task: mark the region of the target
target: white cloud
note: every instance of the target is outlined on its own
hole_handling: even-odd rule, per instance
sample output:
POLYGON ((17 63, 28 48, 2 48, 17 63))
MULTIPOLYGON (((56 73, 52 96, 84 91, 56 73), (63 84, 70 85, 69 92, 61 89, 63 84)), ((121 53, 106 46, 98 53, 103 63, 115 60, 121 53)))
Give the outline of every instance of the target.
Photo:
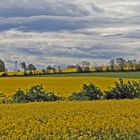
POLYGON ((21 0, 23 1, 17 0, 2 0, 4 1, 0 1, 0 5, 1 9, 0 11, 2 11, 0 15, 2 15, 1 16, 5 14, 8 16, 22 15, 26 16, 41 15, 39 14, 46 15, 63 16, 86 16, 92 14, 102 13, 103 11, 103 9, 102 9, 97 6, 90 0, 83 0, 85 1, 77 0, 70 0, 72 1, 64 0, 66 1, 62 0, 39 0, 41 1, 35 0, 21 0), (6 10, 8 11, 3 11, 6 10), (24 11, 25 10, 27 11, 24 11))
POLYGON ((104 0, 95 1, 95 3, 91 0, 70 0, 72 1, 64 0, 39 0, 41 1, 33 0, 1 0, 0 3, 0 56, 7 62, 7 66, 11 68, 15 59, 19 59, 19 61, 25 60, 34 63, 38 62, 42 67, 47 64, 60 65, 68 63, 78 63, 80 60, 87 59, 91 61, 99 61, 103 63, 114 57, 118 57, 122 56, 131 59, 140 59, 139 53, 140 39, 140 11, 139 9, 140 3, 136 1, 130 2, 126 0, 114 2, 113 0, 109 0, 108 3, 104 0))

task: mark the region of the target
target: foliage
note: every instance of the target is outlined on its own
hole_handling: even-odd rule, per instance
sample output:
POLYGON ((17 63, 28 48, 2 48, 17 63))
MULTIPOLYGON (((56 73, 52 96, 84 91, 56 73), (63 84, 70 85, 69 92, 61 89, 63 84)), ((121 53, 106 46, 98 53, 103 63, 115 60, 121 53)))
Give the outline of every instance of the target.
POLYGON ((82 90, 81 91, 77 93, 73 93, 69 98, 71 100, 98 100, 102 98, 103 94, 101 90, 92 83, 88 84, 84 84, 82 90))
POLYGON ((24 76, 28 76, 28 73, 26 71, 22 74, 24 74, 24 76))
POLYGON ((0 72, 5 72, 5 65, 4 61, 0 59, 0 72))
POLYGON ((37 101, 46 101, 47 99, 46 95, 46 91, 43 89, 42 85, 38 85, 31 87, 27 92, 27 100, 34 102, 37 101))
POLYGON ((27 68, 27 66, 25 62, 23 62, 22 61, 21 66, 24 71, 24 74, 26 72, 27 68))
POLYGON ((111 59, 110 62, 110 70, 113 71, 115 70, 115 59, 111 59))
POLYGON ((15 94, 12 96, 13 102, 17 103, 26 102, 26 96, 24 92, 24 90, 23 92, 20 88, 19 90, 17 90, 15 94))
POLYGON ((44 89, 42 85, 37 85, 33 86, 28 90, 27 90, 25 94, 24 91, 20 90, 20 89, 12 96, 13 102, 21 103, 22 102, 30 102, 45 101, 56 101, 61 99, 61 97, 55 95, 54 92, 51 92, 47 93, 44 89))
POLYGON ((128 81, 126 84, 123 79, 120 79, 119 82, 115 82, 115 87, 111 88, 107 91, 104 93, 106 93, 105 95, 105 99, 124 99, 129 98, 127 99, 139 98, 140 96, 140 82, 132 81, 128 81))
POLYGON ((4 93, 0 93, 0 103, 5 103, 5 101, 6 95, 4 93))
POLYGON ((8 75, 5 71, 3 74, 2 72, 2 77, 7 77, 8 75))
POLYGON ((91 66, 90 62, 86 61, 82 61, 81 64, 83 71, 84 72, 90 72, 90 64, 91 66))
POLYGON ((83 72, 83 70, 81 66, 79 65, 77 65, 76 68, 76 72, 81 73, 83 72))
POLYGON ((67 98, 72 101, 75 100, 82 100, 80 101, 84 100, 82 101, 86 100, 90 100, 90 99, 87 95, 87 94, 82 91, 76 93, 72 93, 72 95, 67 98))
POLYGON ((89 85, 85 84, 84 83, 83 88, 80 92, 74 93, 70 96, 69 95, 69 100, 91 100, 108 99, 129 99, 140 98, 140 80, 139 82, 133 81, 124 82, 124 80, 123 79, 119 79, 119 82, 115 82, 115 86, 111 88, 103 93, 100 89, 93 84, 91 82, 89 85))
POLYGON ((59 65, 58 69, 58 73, 63 73, 63 71, 61 67, 59 65))
POLYGON ((0 93, 0 98, 6 97, 7 96, 3 93, 0 93))
POLYGON ((119 69, 120 71, 124 71, 125 69, 126 64, 126 60, 123 58, 117 58, 116 61, 117 65, 118 63, 119 69))
POLYGON ((29 64, 28 67, 29 72, 30 70, 30 75, 33 75, 33 71, 32 73, 33 70, 35 74, 36 69, 37 70, 35 66, 33 64, 29 64))
POLYGON ((104 71, 102 66, 98 67, 95 67, 95 72, 103 72, 104 71))

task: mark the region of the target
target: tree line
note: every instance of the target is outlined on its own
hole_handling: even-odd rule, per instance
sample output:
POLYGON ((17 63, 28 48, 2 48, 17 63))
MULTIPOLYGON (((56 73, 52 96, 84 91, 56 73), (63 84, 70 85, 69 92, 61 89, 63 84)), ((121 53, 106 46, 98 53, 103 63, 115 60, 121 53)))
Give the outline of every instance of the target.
MULTIPOLYGON (((92 71, 99 72, 118 72, 133 71, 140 71, 140 61, 134 60, 126 60, 123 58, 117 58, 115 59, 111 59, 108 65, 105 65, 95 64, 94 68, 93 66, 94 70, 92 71)), ((79 64, 74 67, 77 69, 77 72, 91 72, 92 70, 90 69, 91 65, 91 63, 87 61, 84 61, 79 64)), ((73 67, 75 66, 70 66, 73 67)))
MULTIPOLYGON (((116 72, 135 71, 140 71, 140 61, 134 60, 125 60, 125 59, 121 57, 122 58, 111 59, 108 65, 104 65, 96 64, 93 66, 92 67, 91 62, 87 61, 83 61, 78 64, 74 65, 68 65, 67 68, 69 69, 73 68, 76 70, 74 71, 80 73, 97 72, 116 72)), ((52 73, 64 73, 62 68, 60 66, 56 68, 57 67, 53 66, 50 65, 43 69, 42 69, 40 73, 37 73, 37 69, 34 64, 28 64, 28 66, 26 62, 21 62, 20 65, 23 70, 24 75, 28 75, 43 74, 47 74, 51 72, 52 73)), ((3 76, 7 76, 7 70, 4 61, 0 59, 0 72, 4 72, 3 75, 3 76)), ((15 74, 17 71, 21 71, 19 70, 15 70, 15 74)))

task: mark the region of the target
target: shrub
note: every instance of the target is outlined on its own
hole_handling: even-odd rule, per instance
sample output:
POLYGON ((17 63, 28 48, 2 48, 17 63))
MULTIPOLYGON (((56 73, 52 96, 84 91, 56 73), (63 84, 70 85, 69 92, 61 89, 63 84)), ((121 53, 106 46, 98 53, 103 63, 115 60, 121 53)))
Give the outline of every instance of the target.
POLYGON ((33 75, 35 74, 31 71, 30 70, 29 75, 33 75))
POLYGON ((53 101, 62 100, 62 97, 57 96, 53 93, 55 92, 49 92, 51 93, 47 93, 48 102, 49 101, 53 101))
POLYGON ((119 79, 119 82, 115 82, 115 87, 111 88, 107 91, 104 93, 106 93, 104 98, 107 99, 128 99, 139 98, 140 96, 140 82, 133 81, 129 81, 126 83, 122 80, 124 79, 119 79))
POLYGON ((0 93, 0 98, 6 97, 7 96, 3 93, 0 93))
POLYGON ((42 85, 38 85, 31 87, 27 92, 26 97, 27 95, 27 100, 32 101, 30 102, 41 101, 46 101, 47 99, 46 95, 46 91, 44 90, 42 85))
POLYGON ((20 89, 16 91, 16 92, 12 97, 13 102, 17 103, 26 102, 26 94, 23 92, 25 91, 23 91, 20 89))
POLYGON ((51 92, 47 93, 44 89, 42 85, 36 85, 32 87, 28 90, 27 91, 25 94, 24 91, 20 90, 20 89, 12 96, 13 102, 19 103, 26 102, 32 102, 39 101, 37 102, 42 101, 56 101, 61 99, 61 97, 55 95, 54 92, 51 92))
POLYGON ((103 95, 102 91, 92 83, 88 84, 89 85, 85 84, 84 83, 82 90, 79 92, 77 93, 73 93, 70 97, 69 95, 69 100, 97 100, 102 99, 103 95))
POLYGON ((28 76, 28 73, 26 72, 23 73, 24 76, 28 76))
POLYGON ((83 68, 79 65, 77 65, 76 68, 76 72, 81 73, 83 72, 83 68))
POLYGON ((4 93, 0 93, 0 103, 5 103, 6 95, 4 93))
POLYGON ((81 91, 77 93, 74 93, 70 96, 67 98, 72 101, 73 100, 84 100, 82 101, 86 100, 90 100, 90 98, 82 91, 81 91))
POLYGON ((8 75, 5 71, 3 74, 2 72, 2 77, 7 77, 8 75))

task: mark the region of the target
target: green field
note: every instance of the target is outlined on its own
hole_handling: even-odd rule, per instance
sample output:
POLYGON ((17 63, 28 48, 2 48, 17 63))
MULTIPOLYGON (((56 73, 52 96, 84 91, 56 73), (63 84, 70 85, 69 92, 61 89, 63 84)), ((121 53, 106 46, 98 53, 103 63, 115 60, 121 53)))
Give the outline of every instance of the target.
POLYGON ((99 73, 95 72, 93 73, 71 73, 57 74, 49 74, 44 76, 53 77, 104 77, 119 78, 135 78, 140 79, 140 72, 97 72, 99 73))

